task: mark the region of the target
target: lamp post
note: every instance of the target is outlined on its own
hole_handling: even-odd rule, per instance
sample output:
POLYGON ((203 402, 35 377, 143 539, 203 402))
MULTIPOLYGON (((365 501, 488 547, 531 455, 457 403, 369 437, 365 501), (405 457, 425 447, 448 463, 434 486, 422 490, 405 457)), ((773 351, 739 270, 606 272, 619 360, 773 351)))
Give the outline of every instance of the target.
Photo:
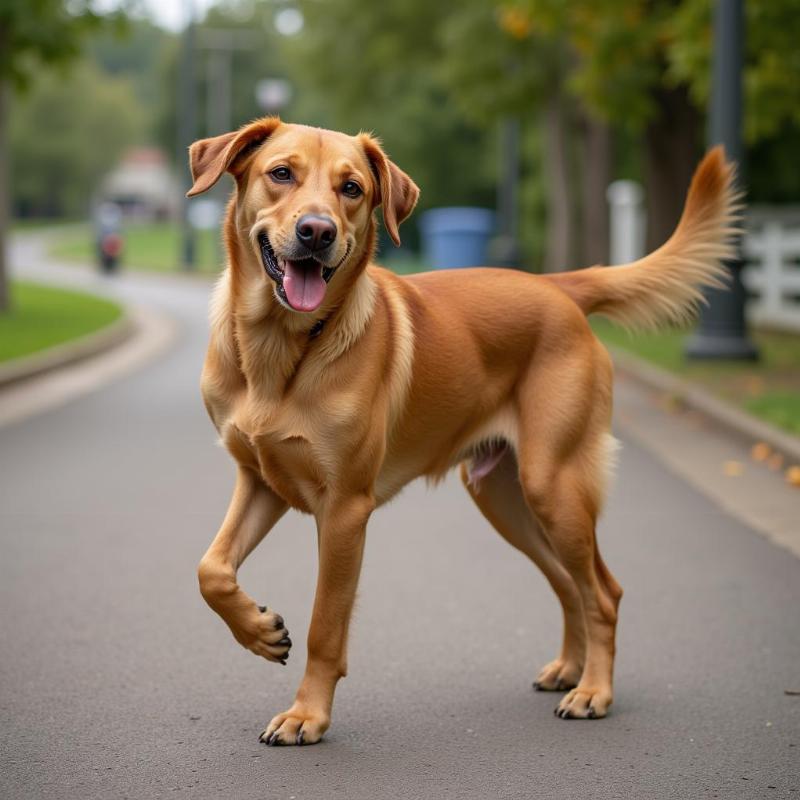
POLYGON ((497 192, 497 217, 499 225, 498 234, 490 245, 489 257, 492 264, 496 266, 519 268, 521 263, 521 255, 518 243, 519 223, 520 137, 520 120, 516 117, 505 117, 500 124, 500 165, 497 192))
MULTIPOLYGON (((191 177, 188 173, 188 147, 196 137, 196 102, 194 73, 195 33, 193 0, 185 0, 185 9, 186 21, 183 37, 178 74, 178 104, 177 149, 178 164, 184 179, 184 185, 188 181, 187 189, 191 184, 191 177)), ((189 199, 183 196, 181 203, 181 248, 180 259, 181 267, 188 271, 194 270, 196 257, 195 234, 189 215, 189 199)))
MULTIPOLYGON (((741 122, 742 110, 743 19, 743 0, 717 0, 715 9, 712 90, 708 138, 710 145, 723 144, 728 158, 736 162, 741 173, 743 154, 741 122)), ((745 293, 741 278, 742 263, 740 247, 737 243, 737 255, 727 264, 730 274, 730 285, 724 289, 711 289, 706 292, 707 305, 703 308, 698 328, 687 344, 685 353, 689 359, 719 359, 758 360, 757 348, 748 336, 745 319, 745 293)))

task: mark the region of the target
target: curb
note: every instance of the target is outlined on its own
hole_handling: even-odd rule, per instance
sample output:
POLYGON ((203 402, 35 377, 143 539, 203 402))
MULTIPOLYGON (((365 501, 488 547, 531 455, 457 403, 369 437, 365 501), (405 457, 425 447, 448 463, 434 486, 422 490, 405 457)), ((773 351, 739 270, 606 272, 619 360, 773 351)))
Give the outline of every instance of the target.
POLYGON ((127 341, 136 332, 136 324, 128 309, 123 308, 121 317, 99 330, 30 355, 13 359, 0 365, 0 388, 100 354, 127 341))
POLYGON ((762 441, 796 463, 800 463, 800 438, 792 435, 753 417, 721 400, 689 381, 678 377, 637 357, 616 348, 609 348, 617 371, 648 388, 678 396, 686 405, 699 411, 712 418, 719 424, 745 441, 748 446, 762 441))

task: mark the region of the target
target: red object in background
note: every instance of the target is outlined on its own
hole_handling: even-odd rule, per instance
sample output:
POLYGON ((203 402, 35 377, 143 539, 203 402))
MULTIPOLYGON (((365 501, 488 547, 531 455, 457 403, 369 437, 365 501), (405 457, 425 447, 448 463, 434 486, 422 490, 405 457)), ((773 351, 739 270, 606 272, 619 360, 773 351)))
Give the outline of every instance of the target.
POLYGON ((123 240, 120 234, 116 233, 109 233, 104 235, 101 242, 101 247, 103 254, 109 257, 116 258, 121 253, 123 245, 123 240))

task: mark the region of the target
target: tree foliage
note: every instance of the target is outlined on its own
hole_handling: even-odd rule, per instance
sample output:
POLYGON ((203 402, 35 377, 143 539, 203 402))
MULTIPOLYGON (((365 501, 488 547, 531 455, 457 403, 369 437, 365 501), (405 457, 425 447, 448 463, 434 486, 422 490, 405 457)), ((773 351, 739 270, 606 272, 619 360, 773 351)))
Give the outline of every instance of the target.
MULTIPOLYGON (((617 124, 640 130, 659 112, 653 96, 656 90, 686 85, 696 106, 705 109, 710 93, 713 0, 590 0, 568 3, 557 0, 519 0, 510 4, 500 2, 500 8, 513 9, 525 22, 528 39, 545 38, 565 42, 574 56, 568 86, 591 111, 617 124)), ((748 0, 745 5, 746 54, 744 78, 745 102, 745 132, 751 144, 776 133, 787 122, 800 126, 800 20, 794 0, 748 0)))
POLYGON ((12 169, 13 200, 18 213, 28 216, 88 216, 92 193, 105 173, 114 166, 124 149, 142 140, 144 121, 131 80, 106 76, 92 63, 80 63, 67 74, 52 72, 42 75, 26 94, 18 98, 10 125, 10 143, 13 154, 12 169))
POLYGON ((124 17, 121 11, 115 14, 102 16, 95 10, 93 0, 72 0, 68 3, 58 0, 5 0, 0 6, 0 78, 21 86, 29 83, 37 70, 42 64, 66 63, 78 56, 86 34, 108 23, 124 24, 124 17))
POLYGON ((463 1, 449 0, 433 3, 428 0, 388 0, 379 4, 369 0, 338 0, 321 6, 313 0, 301 3, 307 23, 302 35, 284 42, 284 53, 298 89, 297 120, 325 124, 353 132, 366 128, 380 136, 393 159, 412 175, 421 188, 420 207, 463 204, 492 205, 494 201, 494 182, 496 151, 493 128, 456 105, 439 69, 443 56, 442 27, 446 21, 462 14, 463 1))

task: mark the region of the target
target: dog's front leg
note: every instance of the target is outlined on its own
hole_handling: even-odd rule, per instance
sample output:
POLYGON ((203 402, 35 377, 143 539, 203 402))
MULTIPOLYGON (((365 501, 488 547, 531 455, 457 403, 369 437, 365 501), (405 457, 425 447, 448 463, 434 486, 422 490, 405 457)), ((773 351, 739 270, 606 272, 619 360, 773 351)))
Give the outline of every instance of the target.
POLYGON ((237 585, 236 574, 239 566, 287 510, 287 504, 261 480, 260 476, 246 467, 239 467, 233 496, 227 513, 220 529, 199 565, 198 574, 201 593, 207 602, 226 622, 237 641, 252 652, 271 661, 284 662, 291 645, 282 617, 264 606, 259 606, 237 585))
POLYGON ((347 671, 346 647, 348 630, 362 559, 367 521, 376 504, 370 494, 360 494, 329 499, 317 519, 319 542, 319 570, 316 594, 308 639, 308 659, 305 674, 291 709, 273 718, 261 736, 261 740, 268 744, 309 744, 318 742, 329 726, 334 693, 337 682, 347 671))

